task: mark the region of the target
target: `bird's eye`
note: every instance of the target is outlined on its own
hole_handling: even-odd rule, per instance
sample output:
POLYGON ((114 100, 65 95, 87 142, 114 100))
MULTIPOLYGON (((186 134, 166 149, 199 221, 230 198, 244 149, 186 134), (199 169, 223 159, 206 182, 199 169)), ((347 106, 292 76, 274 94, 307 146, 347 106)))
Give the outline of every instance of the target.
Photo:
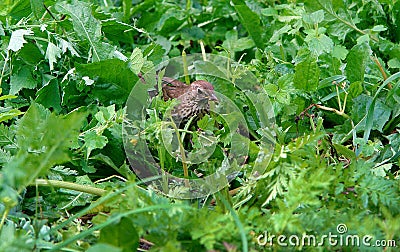
POLYGON ((197 90, 198 94, 204 94, 204 90, 203 92, 199 87, 197 90))

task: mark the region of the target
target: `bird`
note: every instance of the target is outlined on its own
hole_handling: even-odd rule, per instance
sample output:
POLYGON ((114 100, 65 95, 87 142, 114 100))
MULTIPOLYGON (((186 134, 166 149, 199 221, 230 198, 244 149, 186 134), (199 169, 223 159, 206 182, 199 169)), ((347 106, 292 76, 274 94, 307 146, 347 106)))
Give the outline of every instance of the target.
POLYGON ((174 121, 179 124, 187 122, 191 117, 195 117, 196 120, 201 118, 210 111, 210 101, 218 103, 218 99, 215 94, 213 85, 205 80, 197 80, 188 85, 178 80, 171 78, 167 77, 163 77, 162 82, 162 93, 164 101, 172 99, 176 99, 180 102, 171 110, 171 115, 174 121))

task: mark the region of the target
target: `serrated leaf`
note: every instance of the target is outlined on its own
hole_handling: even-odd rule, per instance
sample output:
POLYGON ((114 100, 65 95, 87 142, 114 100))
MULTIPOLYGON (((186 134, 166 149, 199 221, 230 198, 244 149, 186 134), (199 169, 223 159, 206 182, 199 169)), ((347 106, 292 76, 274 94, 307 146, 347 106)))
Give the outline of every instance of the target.
POLYGON ((51 113, 42 106, 36 103, 32 103, 28 110, 18 123, 18 128, 16 134, 16 139, 19 149, 17 155, 15 155, 10 163, 6 164, 3 170, 3 175, 7 184, 19 191, 26 187, 37 177, 46 173, 53 165, 65 162, 70 159, 67 153, 70 140, 74 139, 78 137, 80 127, 84 117, 81 113, 73 112, 64 116, 57 116, 51 113))
POLYGON ((348 50, 343 46, 339 45, 335 45, 333 48, 332 56, 339 59, 344 60, 346 57, 348 53, 348 50))
POLYGON ((80 57, 79 53, 76 51, 72 43, 69 42, 61 38, 58 39, 59 43, 59 44, 63 53, 66 53, 68 48, 69 52, 70 51, 73 56, 75 56, 80 57))
POLYGON ((314 54, 317 56, 319 56, 323 53, 331 53, 333 48, 333 42, 329 37, 324 34, 320 34, 319 36, 312 38, 309 42, 309 50, 314 54))
POLYGON ((306 91, 314 91, 317 89, 319 81, 319 68, 314 57, 310 56, 308 56, 305 60, 296 65, 295 70, 294 82, 294 86, 299 89, 306 91))
POLYGON ((95 44, 101 39, 101 22, 93 17, 91 9, 90 4, 80 1, 73 1, 73 4, 61 3, 57 3, 55 6, 56 10, 60 12, 68 15, 71 17, 74 28, 74 30, 78 35, 82 39, 83 39, 89 43, 92 49, 93 55, 93 61, 96 62, 101 60, 100 54, 103 52, 98 48, 99 44, 95 44))
POLYGON ((85 132, 84 136, 84 140, 85 144, 84 145, 87 149, 87 153, 86 158, 89 158, 90 155, 92 150, 96 149, 100 149, 104 147, 107 144, 108 140, 105 136, 99 135, 94 131, 92 130, 85 132))
POLYGON ((7 49, 11 50, 15 52, 19 51, 27 41, 24 38, 24 36, 28 35, 32 35, 34 34, 33 31, 29 30, 21 29, 19 29, 12 32, 10 41, 7 49))
POLYGON ((11 144, 15 144, 14 140, 15 134, 10 128, 5 126, 4 124, 0 124, 0 146, 3 146, 11 144))
POLYGON ((312 13, 303 15, 303 21, 309 24, 317 24, 323 21, 324 19, 324 14, 323 10, 319 10, 312 13))

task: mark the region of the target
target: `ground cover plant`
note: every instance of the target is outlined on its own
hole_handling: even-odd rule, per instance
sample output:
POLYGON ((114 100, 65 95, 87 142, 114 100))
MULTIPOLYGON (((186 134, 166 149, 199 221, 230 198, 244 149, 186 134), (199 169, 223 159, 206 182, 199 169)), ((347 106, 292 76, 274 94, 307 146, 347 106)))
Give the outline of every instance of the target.
POLYGON ((0 5, 0 251, 300 251, 397 251, 400 244, 400 186, 399 182, 400 140, 400 1, 334 1, 326 0, 288 1, 234 1, 90 0, 4 0, 0 5), (221 102, 223 96, 232 102, 232 111, 219 104, 230 117, 211 112, 200 119, 175 128, 160 119, 177 105, 175 100, 164 101, 159 94, 142 110, 136 110, 129 101, 141 97, 130 91, 146 85, 160 91, 162 75, 189 83, 201 78, 212 82, 221 102), (225 167, 232 153, 239 153, 236 165, 240 166, 227 187, 196 199, 173 196, 186 195, 188 186, 184 183, 169 188, 168 181, 154 186, 154 178, 140 176, 130 161, 144 144, 157 165, 174 176, 196 178, 212 174, 219 167, 225 167), (178 150, 201 151, 210 146, 214 148, 206 162, 193 164, 180 161, 186 154, 178 150), (176 59, 180 76, 169 76, 162 63, 176 59), (172 133, 183 136, 177 140, 175 157, 164 140, 173 141, 172 133), (243 89, 244 76, 251 76, 251 87, 243 89), (244 154, 234 148, 244 142, 248 151, 244 154), (223 59, 224 64, 214 67, 212 59, 223 59), (192 55, 199 55, 198 63, 190 61, 192 55))

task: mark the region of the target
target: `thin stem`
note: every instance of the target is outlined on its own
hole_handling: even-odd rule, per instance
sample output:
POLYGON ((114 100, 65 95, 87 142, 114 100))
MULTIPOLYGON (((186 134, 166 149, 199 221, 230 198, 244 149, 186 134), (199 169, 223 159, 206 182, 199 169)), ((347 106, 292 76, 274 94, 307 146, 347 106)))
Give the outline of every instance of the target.
POLYGON ((187 59, 185 50, 183 50, 182 53, 183 65, 184 71, 185 81, 187 85, 190 85, 190 80, 188 70, 187 59))
POLYGON ((1 231, 7 217, 11 209, 11 207, 7 206, 6 207, 3 214, 0 224, 0 231, 1 231))
POLYGON ((199 41, 200 45, 203 59, 203 61, 207 61, 206 53, 203 41, 201 40, 199 41))
POLYGON ((9 61, 9 50, 7 50, 5 60, 4 58, 4 63, 1 74, 0 79, 0 95, 2 92, 2 82, 5 71, 6 66, 8 61, 9 61))
POLYGON ((341 111, 342 111, 341 101, 340 96, 339 90, 337 85, 335 85, 336 89, 338 102, 340 112, 341 111))
POLYGON ((180 136, 179 131, 175 123, 173 121, 171 116, 172 126, 176 133, 179 145, 179 148, 181 156, 182 163, 184 175, 185 181, 185 186, 188 187, 190 186, 187 178, 189 177, 188 171, 187 162, 185 154, 185 151, 183 145, 182 140, 180 136))
POLYGON ((358 32, 364 35, 369 35, 373 41, 374 40, 375 42, 379 42, 379 39, 374 36, 363 31, 358 28, 353 24, 345 20, 337 15, 335 11, 331 10, 330 10, 327 8, 322 4, 319 5, 327 12, 332 15, 336 18, 341 22, 358 32))
MULTIPOLYGON (((376 55, 372 56, 371 57, 374 62, 378 67, 381 73, 384 80, 386 80, 388 78, 386 73, 383 67, 379 61, 376 55)), ((392 89, 392 87, 391 83, 388 83, 387 85, 389 89, 392 89)))

